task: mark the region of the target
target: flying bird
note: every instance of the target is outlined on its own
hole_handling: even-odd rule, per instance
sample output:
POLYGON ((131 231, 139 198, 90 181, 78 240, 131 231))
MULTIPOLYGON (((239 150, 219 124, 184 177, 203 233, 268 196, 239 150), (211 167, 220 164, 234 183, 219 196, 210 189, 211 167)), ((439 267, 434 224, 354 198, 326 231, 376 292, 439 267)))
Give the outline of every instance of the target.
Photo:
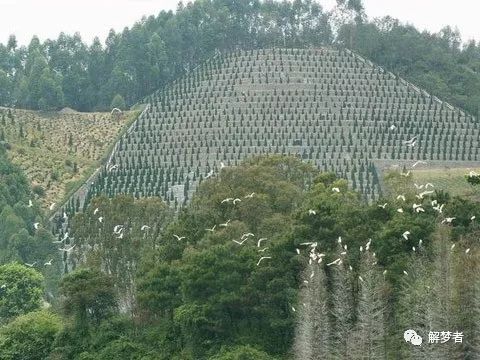
POLYGON ((74 245, 69 248, 57 249, 60 251, 64 251, 69 252, 76 246, 74 245))
POLYGON ((341 263, 341 259, 339 258, 335 260, 334 261, 327 264, 326 265, 326 266, 330 266, 335 264, 339 264, 341 263))
POLYGON ((241 202, 241 199, 237 198, 233 200, 233 205, 235 205, 239 202, 241 202))
POLYGON ((33 205, 33 204, 32 200, 29 200, 29 202, 28 207, 32 207, 33 205))
POLYGON ((223 199, 221 202, 223 205, 223 203, 227 203, 235 199, 231 198, 225 198, 227 199, 223 199))
POLYGON ((408 240, 408 237, 411 233, 409 231, 405 231, 402 235, 402 237, 406 240, 408 240))
POLYGON ((150 226, 146 225, 144 225, 141 227, 141 231, 144 231, 150 229, 150 226))
POLYGON ((425 189, 428 189, 429 187, 434 188, 434 185, 431 183, 426 183, 425 185, 425 189))
POLYGON ((423 161, 417 161, 412 165, 412 169, 413 168, 418 165, 421 164, 425 164, 426 166, 427 162, 423 161))
POLYGON ((258 250, 258 252, 265 252, 268 248, 269 247, 265 247, 265 248, 258 250))
POLYGON ((124 230, 124 226, 122 225, 116 225, 113 230, 115 234, 116 232, 117 234, 123 231, 124 230))
POLYGON ((49 207, 50 210, 53 210, 54 208, 56 203, 52 203, 49 207))
POLYGON ((260 247, 262 241, 264 241, 268 239, 266 238, 260 238, 257 243, 257 247, 260 247))
POLYGON ((447 217, 441 222, 442 224, 446 223, 451 224, 454 219, 457 219, 454 217, 447 217))
POLYGON ((95 216, 99 210, 99 208, 96 208, 93 213, 95 216))
POLYGON ((388 128, 392 131, 396 129, 396 126, 392 124, 392 125, 388 128))
POLYGON ((312 209, 309 209, 308 212, 309 215, 316 215, 316 211, 312 209))
POLYGON ((400 175, 406 177, 408 177, 409 176, 411 172, 410 171, 406 171, 408 172, 406 173, 401 172, 400 175))
POLYGON ((333 187, 332 190, 333 192, 340 193, 340 189, 337 187, 333 187))
POLYGON ((241 237, 242 240, 245 238, 256 236, 252 233, 244 233, 241 237))
POLYGON ((48 260, 50 261, 44 263, 44 266, 51 266, 52 264, 53 259, 48 260))
POLYGON ((29 264, 31 263, 26 263, 24 264, 28 267, 34 267, 35 266, 37 262, 35 261, 36 262, 29 264))
POLYGON ((253 192, 250 194, 245 196, 244 198, 253 198, 255 194, 255 192, 253 192))
POLYGON ((248 237, 247 237, 242 240, 241 241, 233 240, 232 241, 240 245, 244 245, 242 244, 246 243, 244 242, 248 240, 248 237))
POLYGON ((103 221, 103 217, 99 217, 98 220, 101 224, 103 221))
POLYGON ((388 204, 389 203, 384 203, 383 205, 379 205, 377 206, 383 209, 385 209, 388 204))
POLYGON ((210 232, 214 232, 214 231, 216 227, 216 225, 213 226, 213 227, 209 229, 210 228, 205 229, 205 230, 210 232))
POLYGON ((176 241, 180 241, 186 238, 185 236, 179 236, 175 234, 172 235, 178 240, 176 241))
POLYGON ((219 227, 227 227, 229 224, 231 220, 230 219, 228 220, 224 223, 219 224, 219 227))
POLYGON ((213 177, 214 171, 212 170, 206 175, 205 179, 207 179, 211 177, 212 175, 213 177))
POLYGON ((39 223, 37 222, 33 224, 35 230, 37 230, 39 227, 39 223))
POLYGON ((263 257, 261 257, 257 263, 257 267, 262 261, 262 260, 267 259, 271 259, 271 257, 267 256, 263 257))
POLYGON ((423 189, 424 185, 422 184, 423 185, 419 185, 415 183, 414 182, 414 187, 415 185, 416 189, 423 189))

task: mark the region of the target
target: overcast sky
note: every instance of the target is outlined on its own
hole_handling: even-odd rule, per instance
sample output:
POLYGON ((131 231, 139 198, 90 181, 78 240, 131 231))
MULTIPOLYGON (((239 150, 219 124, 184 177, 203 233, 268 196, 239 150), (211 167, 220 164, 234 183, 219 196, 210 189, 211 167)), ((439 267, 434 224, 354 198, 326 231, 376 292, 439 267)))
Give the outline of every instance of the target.
MULTIPOLYGON (((175 10, 179 0, 0 0, 0 42, 6 43, 9 35, 15 34, 20 44, 28 44, 33 35, 37 35, 42 41, 48 38, 56 38, 61 31, 71 34, 77 31, 81 33, 83 39, 90 43, 94 37, 98 35, 103 42, 111 28, 120 31, 126 26, 130 26, 144 15, 157 15, 162 9, 169 10, 175 10)), ((478 16, 480 12, 480 0, 364 0, 367 14, 371 17, 390 15, 401 20, 415 25, 419 28, 437 31, 446 25, 456 26, 460 31, 464 40, 473 39, 480 40, 480 27, 478 23, 478 16)), ((336 0, 320 0, 321 4, 328 9, 336 0)))

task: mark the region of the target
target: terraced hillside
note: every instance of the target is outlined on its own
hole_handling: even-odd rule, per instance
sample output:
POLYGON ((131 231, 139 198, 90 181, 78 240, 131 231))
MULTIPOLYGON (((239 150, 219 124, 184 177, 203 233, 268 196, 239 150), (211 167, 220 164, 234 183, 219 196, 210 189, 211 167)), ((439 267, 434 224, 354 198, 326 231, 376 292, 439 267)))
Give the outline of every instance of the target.
POLYGON ((201 179, 217 174, 221 167, 235 165, 244 158, 257 154, 273 153, 296 154, 306 161, 314 162, 320 169, 333 171, 349 180, 350 184, 370 199, 378 197, 381 192, 374 160, 426 160, 472 162, 480 161, 479 138, 479 125, 475 119, 349 51, 330 48, 315 49, 276 49, 243 51, 217 56, 147 99, 150 106, 135 123, 131 132, 122 137, 111 159, 111 164, 119 165, 110 171, 104 169, 90 190, 89 196, 101 193, 112 195, 119 193, 131 193, 137 196, 159 195, 178 204, 188 200, 201 179), (409 145, 403 143, 414 138, 409 145))
POLYGON ((100 161, 108 152, 117 139, 119 132, 128 122, 133 120, 134 112, 113 115, 106 113, 79 113, 72 111, 49 113, 15 109, 0 108, 0 140, 6 144, 10 158, 23 169, 31 182, 40 202, 47 209, 51 203, 59 201, 84 180, 85 176, 94 168, 100 165, 100 161))

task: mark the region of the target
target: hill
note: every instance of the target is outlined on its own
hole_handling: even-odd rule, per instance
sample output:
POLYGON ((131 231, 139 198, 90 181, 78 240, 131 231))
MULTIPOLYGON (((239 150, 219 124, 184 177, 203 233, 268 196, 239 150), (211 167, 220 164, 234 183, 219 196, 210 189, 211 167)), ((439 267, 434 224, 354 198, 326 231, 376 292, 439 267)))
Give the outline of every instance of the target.
POLYGON ((51 203, 60 201, 65 197, 86 178, 99 163, 115 141, 121 129, 134 118, 135 112, 128 112, 118 116, 113 116, 108 113, 81 113, 69 111, 57 112, 42 112, 14 109, 0 108, 0 136, 8 150, 8 156, 13 163, 21 167, 33 186, 33 190, 43 207, 47 208, 51 203))
POLYGON ((90 195, 128 193, 138 196, 158 195, 171 202, 179 204, 188 201, 199 182, 216 173, 223 166, 235 165, 244 158, 257 154, 273 153, 294 154, 324 170, 333 171, 349 181, 350 185, 370 199, 378 198, 381 192, 375 161, 433 160, 438 161, 474 162, 479 160, 479 126, 473 117, 457 109, 350 51, 331 48, 313 49, 276 49, 240 51, 214 57, 193 71, 147 98, 148 109, 135 123, 131 130, 121 138, 111 159, 117 167, 112 172, 103 171, 90 191, 90 195))

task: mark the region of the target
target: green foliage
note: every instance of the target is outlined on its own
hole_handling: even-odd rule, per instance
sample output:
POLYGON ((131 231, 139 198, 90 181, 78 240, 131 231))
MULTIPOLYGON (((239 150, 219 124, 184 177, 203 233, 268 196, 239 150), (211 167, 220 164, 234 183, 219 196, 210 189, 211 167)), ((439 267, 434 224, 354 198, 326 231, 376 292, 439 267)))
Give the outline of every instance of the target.
POLYGON ((272 360, 276 359, 264 352, 247 345, 248 346, 238 346, 232 349, 228 348, 223 349, 218 354, 214 356, 209 358, 209 360, 272 360))
POLYGON ((0 321, 4 322, 16 316, 24 314, 37 309, 41 306, 43 289, 42 288, 43 276, 35 270, 16 263, 12 263, 0 266, 0 287, 4 286, 0 291, 0 321))
POLYGON ((37 311, 20 316, 0 329, 0 359, 5 360, 14 360, 18 359, 31 360, 42 360, 47 359, 51 351, 56 334, 60 331, 62 324, 59 316, 47 311, 37 311))
POLYGON ((126 108, 125 100, 124 99, 120 94, 116 94, 112 100, 110 107, 111 109, 116 108, 117 108, 121 110, 125 110, 126 108))
POLYGON ((66 314, 74 316, 76 326, 80 328, 85 328, 92 324, 98 325, 101 320, 106 318, 113 313, 116 307, 116 303, 113 286, 111 278, 98 271, 84 268, 75 271, 64 276, 60 284, 60 292, 65 298, 63 302, 63 307, 66 314))

